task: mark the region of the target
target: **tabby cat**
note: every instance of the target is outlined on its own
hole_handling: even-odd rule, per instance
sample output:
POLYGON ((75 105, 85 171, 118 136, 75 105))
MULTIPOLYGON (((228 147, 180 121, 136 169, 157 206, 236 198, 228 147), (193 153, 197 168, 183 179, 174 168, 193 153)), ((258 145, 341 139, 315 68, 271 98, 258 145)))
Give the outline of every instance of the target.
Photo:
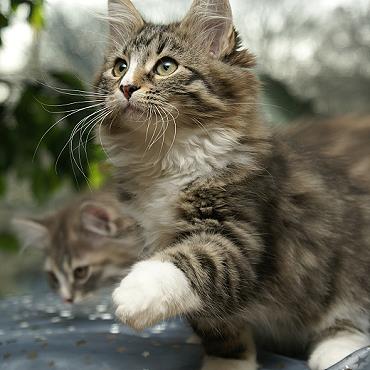
POLYGON ((129 0, 109 0, 110 43, 101 72, 96 83, 96 91, 105 96, 104 106, 110 113, 99 130, 103 144, 115 168, 117 184, 123 207, 143 227, 145 260, 135 264, 113 293, 118 319, 134 328, 141 329, 178 314, 186 317, 202 340, 207 354, 202 370, 256 370, 255 339, 288 350, 305 350, 312 370, 326 369, 353 351, 369 344, 370 280, 368 276, 370 263, 370 197, 368 189, 357 186, 342 167, 314 153, 298 149, 271 132, 262 121, 258 110, 260 85, 252 69, 256 60, 242 45, 233 24, 229 0, 194 0, 188 13, 181 22, 167 25, 156 25, 145 21, 129 0))
POLYGON ((139 228, 133 219, 122 213, 119 203, 112 192, 106 190, 84 194, 80 196, 58 211, 41 219, 19 218, 13 220, 13 225, 23 244, 42 248, 45 253, 45 268, 51 288, 57 292, 66 303, 77 303, 96 292, 99 288, 110 285, 118 281, 138 258, 142 248, 139 228))

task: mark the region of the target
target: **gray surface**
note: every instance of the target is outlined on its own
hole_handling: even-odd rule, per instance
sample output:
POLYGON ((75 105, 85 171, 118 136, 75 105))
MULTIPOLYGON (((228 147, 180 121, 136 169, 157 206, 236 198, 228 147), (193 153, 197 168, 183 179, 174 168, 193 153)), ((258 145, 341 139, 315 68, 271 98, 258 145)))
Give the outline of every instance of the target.
MULTIPOLYGON (((118 324, 112 316, 108 298, 102 298, 88 305, 72 308, 59 304, 59 299, 52 295, 47 294, 37 298, 29 296, 8 299, 0 302, 0 370, 42 370, 47 369, 82 370, 195 370, 200 368, 203 351, 200 345, 187 343, 192 334, 190 328, 179 319, 163 323, 141 333, 135 333, 128 328, 118 324)), ((265 370, 281 369, 292 370, 307 370, 305 362, 261 352, 259 356, 259 362, 265 370)), ((358 355, 353 356, 342 365, 332 370, 340 370, 351 364, 351 369, 361 370, 370 369, 370 360, 369 347, 358 355), (358 362, 359 366, 353 365, 358 362)))

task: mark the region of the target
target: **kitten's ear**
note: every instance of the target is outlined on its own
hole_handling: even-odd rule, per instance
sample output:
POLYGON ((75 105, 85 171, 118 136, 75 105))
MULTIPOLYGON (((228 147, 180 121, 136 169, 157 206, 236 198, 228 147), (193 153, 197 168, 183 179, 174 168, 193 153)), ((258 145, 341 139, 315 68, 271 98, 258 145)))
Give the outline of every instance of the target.
POLYGON ((110 25, 110 32, 113 39, 121 38, 125 38, 129 35, 137 31, 144 26, 144 21, 140 14, 134 6, 130 0, 108 0, 108 17, 110 25))
POLYGON ((80 217, 82 226, 85 230, 97 235, 107 237, 116 237, 122 232, 133 226, 135 223, 131 217, 124 217, 117 212, 114 208, 98 202, 86 202, 81 206, 80 213, 80 217))
POLYGON ((48 228, 39 221, 30 219, 14 218, 11 223, 13 229, 24 247, 32 246, 44 248, 47 244, 50 238, 50 234, 48 228))
POLYGON ((210 54, 217 58, 221 58, 231 53, 235 46, 236 39, 232 19, 232 11, 228 0, 194 0, 190 9, 181 24, 182 29, 200 41, 204 47, 208 48, 210 54))

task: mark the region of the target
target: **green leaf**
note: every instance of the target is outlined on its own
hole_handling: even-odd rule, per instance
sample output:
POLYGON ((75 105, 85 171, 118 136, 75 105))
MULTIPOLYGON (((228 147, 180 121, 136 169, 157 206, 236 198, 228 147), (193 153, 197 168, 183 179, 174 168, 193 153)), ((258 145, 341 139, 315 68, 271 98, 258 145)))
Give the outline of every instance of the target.
POLYGON ((29 17, 29 21, 32 26, 37 30, 41 30, 43 28, 44 24, 43 4, 43 0, 35 0, 33 5, 32 3, 31 8, 31 9, 29 17))
POLYGON ((99 189, 106 181, 106 176, 102 170, 101 166, 99 162, 94 162, 96 163, 91 163, 89 167, 89 174, 88 179, 89 177, 89 183, 93 189, 99 189))
POLYGON ((0 196, 4 195, 6 188, 5 177, 6 176, 2 175, 0 177, 0 196))
POLYGON ((4 14, 0 13, 0 29, 8 26, 9 25, 9 21, 7 17, 4 14))
POLYGON ((0 234, 0 250, 7 251, 15 252, 19 250, 19 244, 17 238, 13 235, 9 233, 3 233, 5 234, 0 234))

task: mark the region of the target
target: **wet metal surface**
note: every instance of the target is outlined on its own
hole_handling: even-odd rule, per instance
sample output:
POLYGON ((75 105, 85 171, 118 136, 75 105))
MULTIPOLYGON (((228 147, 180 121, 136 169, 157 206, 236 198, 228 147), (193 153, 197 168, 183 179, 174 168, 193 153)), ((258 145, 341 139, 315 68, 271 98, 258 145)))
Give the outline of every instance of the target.
MULTIPOLYGON (((200 368, 203 353, 202 346, 188 342, 193 333, 186 324, 178 320, 162 323, 140 333, 136 333, 116 322, 112 314, 109 298, 102 298, 97 302, 73 308, 60 304, 58 298, 52 295, 47 294, 39 298, 28 296, 9 299, 0 302, 0 370, 39 370, 56 369, 65 370, 78 369, 85 370, 195 370, 200 368)), ((304 362, 270 354, 259 353, 259 362, 265 370, 281 369, 294 370, 307 370, 304 362)), ((343 364, 332 369, 335 370, 349 369, 347 365, 351 364, 353 370, 362 370, 369 369, 370 358, 369 349, 365 349, 359 355, 355 354, 343 364)))

